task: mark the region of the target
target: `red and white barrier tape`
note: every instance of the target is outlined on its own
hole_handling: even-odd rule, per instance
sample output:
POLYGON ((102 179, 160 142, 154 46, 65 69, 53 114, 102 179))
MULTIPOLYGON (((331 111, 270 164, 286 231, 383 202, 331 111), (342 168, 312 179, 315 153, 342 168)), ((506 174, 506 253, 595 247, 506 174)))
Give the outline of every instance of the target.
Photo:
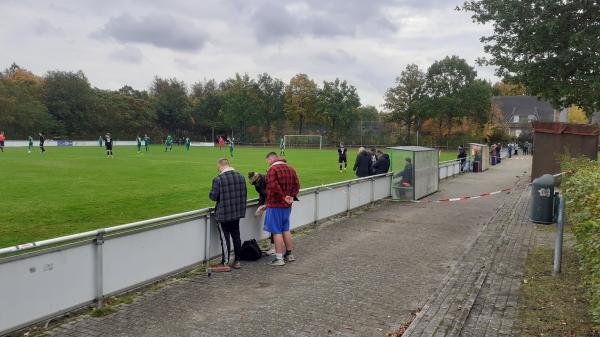
POLYGON ((451 198, 447 198, 435 200, 422 200, 414 201, 412 202, 421 203, 446 203, 458 201, 463 201, 477 199, 485 197, 491 196, 510 191, 512 189, 510 188, 507 188, 492 192, 487 192, 479 195, 471 196, 466 196, 451 198))

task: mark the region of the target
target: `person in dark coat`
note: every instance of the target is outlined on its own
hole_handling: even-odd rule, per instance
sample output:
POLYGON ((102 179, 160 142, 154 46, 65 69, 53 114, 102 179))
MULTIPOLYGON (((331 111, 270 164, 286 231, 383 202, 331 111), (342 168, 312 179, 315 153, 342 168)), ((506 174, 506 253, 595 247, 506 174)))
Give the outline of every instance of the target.
POLYGON ((239 226, 239 220, 245 217, 246 210, 247 196, 246 182, 243 176, 232 168, 228 160, 224 158, 218 160, 218 167, 219 175, 213 179, 211 190, 209 194, 209 198, 216 202, 215 209, 215 216, 227 246, 227 260, 221 241, 222 255, 221 265, 212 268, 213 271, 230 271, 231 267, 227 264, 230 260, 230 237, 233 244, 235 258, 232 264, 233 268, 239 269, 241 266, 239 260, 241 248, 241 240, 239 226))
POLYGON ((358 177, 366 177, 371 174, 372 164, 372 160, 370 154, 366 151, 364 147, 360 147, 358 151, 359 151, 358 155, 355 162, 353 169, 358 177))
MULTIPOLYGON (((254 214, 258 217, 262 215, 266 209, 267 185, 266 176, 262 174, 255 172, 248 172, 248 178, 250 182, 254 187, 259 196, 258 201, 258 206, 257 210, 254 214)), ((271 247, 265 251, 265 255, 271 255, 275 254, 274 243, 273 235, 271 233, 270 237, 271 247)))
POLYGON ((459 147, 459 152, 456 158, 460 160, 460 170, 461 172, 465 170, 467 154, 463 146, 459 147))
POLYGON ((389 171, 390 165, 390 159, 388 155, 389 154, 384 153, 380 150, 376 150, 377 155, 377 159, 375 163, 373 165, 373 173, 374 175, 386 173, 389 171))
POLYGON ((392 176, 392 184, 396 199, 397 198, 408 199, 412 199, 413 187, 413 169, 412 162, 411 158, 405 158, 405 166, 403 170, 397 173, 392 176), (400 181, 397 180, 400 178, 400 181))

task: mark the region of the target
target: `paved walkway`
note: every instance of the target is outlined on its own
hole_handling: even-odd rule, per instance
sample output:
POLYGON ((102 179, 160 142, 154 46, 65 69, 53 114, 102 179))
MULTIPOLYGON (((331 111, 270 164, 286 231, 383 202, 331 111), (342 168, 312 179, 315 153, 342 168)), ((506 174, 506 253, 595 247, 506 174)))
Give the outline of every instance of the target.
POLYGON ((490 221, 483 229, 481 234, 452 271, 439 290, 424 307, 423 311, 417 317, 403 336, 407 337, 428 336, 456 336, 473 337, 496 336, 514 336, 513 325, 516 317, 520 286, 523 278, 523 268, 533 236, 533 226, 528 219, 529 211, 530 188, 527 184, 529 180, 525 177, 518 182, 490 221))
POLYGON ((429 308, 444 308, 444 315, 428 310, 411 329, 416 337, 440 326, 458 327, 457 323, 466 322, 469 331, 492 331, 494 326, 482 324, 490 317, 510 320, 513 314, 498 311, 507 295, 510 303, 514 302, 513 284, 504 283, 506 268, 522 255, 524 248, 511 242, 528 235, 526 230, 511 225, 510 218, 523 212, 524 181, 516 177, 529 170, 530 162, 523 160, 505 160, 502 165, 483 173, 466 175, 451 179, 441 184, 441 191, 431 198, 474 195, 517 185, 517 192, 450 204, 381 202, 372 209, 334 223, 325 223, 312 233, 295 238, 297 262, 281 267, 268 267, 266 259, 251 263, 244 263, 242 270, 218 274, 209 279, 204 274, 178 280, 159 290, 147 292, 112 314, 98 318, 82 315, 50 331, 53 336, 363 336, 384 336, 386 332, 394 330, 429 299, 429 308), (493 274, 490 262, 499 257, 508 264, 499 263, 493 274), (476 296, 483 291, 493 294, 494 300, 476 296), (480 284, 480 291, 470 289, 480 284), (438 290, 440 296, 432 297, 438 290), (464 281, 464 287, 456 286, 464 281), (481 312, 474 316, 470 312, 481 312))

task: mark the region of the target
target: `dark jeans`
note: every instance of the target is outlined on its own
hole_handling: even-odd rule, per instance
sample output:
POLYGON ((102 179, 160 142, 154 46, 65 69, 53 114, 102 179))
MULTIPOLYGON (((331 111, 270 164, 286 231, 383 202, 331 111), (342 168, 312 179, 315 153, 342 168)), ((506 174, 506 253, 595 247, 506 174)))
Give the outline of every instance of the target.
MULTIPOLYGON (((220 226, 223 232, 224 241, 226 242, 227 252, 227 261, 231 260, 230 259, 230 252, 231 250, 230 241, 232 241, 234 250, 235 257, 235 261, 239 260, 240 253, 241 249, 241 242, 239 226, 239 219, 236 220, 225 222, 221 222, 220 226)), ((223 252, 222 262, 225 262, 225 252, 222 244, 222 254, 223 252)))

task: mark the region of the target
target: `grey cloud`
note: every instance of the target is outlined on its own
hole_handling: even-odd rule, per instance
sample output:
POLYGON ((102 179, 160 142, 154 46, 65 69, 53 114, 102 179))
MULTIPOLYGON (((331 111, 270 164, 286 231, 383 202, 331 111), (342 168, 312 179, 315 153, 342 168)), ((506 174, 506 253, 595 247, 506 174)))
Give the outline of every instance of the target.
POLYGON ((36 34, 41 36, 46 35, 63 35, 64 31, 60 28, 53 25, 49 22, 43 18, 39 18, 41 19, 38 19, 33 27, 34 31, 36 34))
POLYGON ((356 63, 357 60, 355 56, 341 49, 336 50, 331 52, 321 52, 316 55, 317 59, 326 63, 333 64, 342 65, 340 66, 346 67, 356 63))
POLYGON ((335 23, 320 15, 316 15, 304 18, 297 16, 290 12, 279 2, 272 3, 266 3, 257 10, 253 16, 253 22, 255 22, 255 31, 257 38, 260 42, 277 42, 289 37, 294 37, 306 35, 322 37, 331 37, 350 34, 335 23))
POLYGON ((149 44, 158 47, 181 51, 192 52, 202 49, 207 39, 206 34, 196 27, 194 23, 183 18, 176 17, 166 14, 161 15, 155 14, 139 18, 134 17, 128 14, 124 14, 120 16, 111 18, 102 29, 93 33, 92 36, 98 38, 112 38, 120 42, 128 42, 149 44))
POLYGON ((126 63, 132 63, 137 64, 142 62, 143 56, 142 52, 137 48, 128 46, 123 48, 122 48, 115 51, 110 54, 110 58, 119 61, 126 63))
POLYGON ((392 0, 369 1, 357 0, 338 0, 324 1, 311 0, 291 2, 284 2, 272 0, 265 0, 259 8, 255 10, 250 24, 254 26, 255 33, 259 42, 279 42, 289 37, 310 36, 324 38, 343 36, 354 36, 358 34, 373 35, 389 34, 397 31, 397 25, 387 19, 384 14, 384 8, 397 2, 392 0), (296 4, 307 6, 309 10, 309 15, 301 15, 291 12, 283 5, 296 4))

